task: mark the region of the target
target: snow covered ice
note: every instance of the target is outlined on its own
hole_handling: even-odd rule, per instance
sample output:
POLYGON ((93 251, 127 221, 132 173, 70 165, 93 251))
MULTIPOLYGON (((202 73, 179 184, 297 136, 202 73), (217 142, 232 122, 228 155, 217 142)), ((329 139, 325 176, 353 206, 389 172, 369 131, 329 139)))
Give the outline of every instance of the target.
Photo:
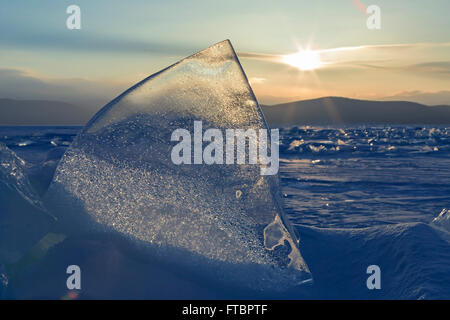
POLYGON ((132 241, 137 247, 162 261, 185 267, 193 273, 232 286, 241 286, 258 291, 284 291, 311 281, 312 277, 300 253, 298 239, 283 213, 278 176, 260 176, 260 166, 247 164, 221 165, 176 165, 171 162, 171 134, 175 129, 184 128, 191 132, 195 121, 202 121, 204 130, 209 128, 226 129, 256 129, 267 128, 260 109, 230 42, 224 41, 183 60, 143 80, 109 103, 94 116, 76 138, 59 163, 53 180, 44 200, 67 234, 80 234, 86 231, 105 231, 119 234, 132 241))
MULTIPOLYGON (((408 126, 382 127, 365 126, 361 127, 294 127, 281 130, 281 187, 284 194, 284 209, 295 229, 301 236, 301 253, 314 277, 314 283, 285 293, 261 294, 267 298, 356 299, 448 299, 450 292, 450 245, 448 233, 430 223, 443 208, 448 208, 449 190, 449 128, 408 126), (367 290, 367 265, 380 265, 382 290, 367 290), (308 145, 325 145, 327 150, 318 154, 309 150, 308 145), (293 140, 303 141, 302 149, 288 150, 293 140), (420 152, 424 147, 435 143, 440 151, 420 152), (345 141, 350 148, 331 151, 339 145, 339 140, 345 141), (387 150, 386 145, 394 145, 396 150, 387 150), (431 130, 436 140, 429 140, 431 130), (368 140, 375 144, 367 148, 368 140)), ((194 277, 176 263, 164 263, 134 250, 129 242, 118 236, 118 232, 82 234, 80 229, 80 234, 70 236, 50 249, 41 262, 34 263, 20 273, 19 283, 12 277, 5 277, 0 265, 0 283, 7 283, 6 296, 18 299, 46 298, 58 299, 67 295, 65 269, 76 262, 82 269, 82 289, 79 294, 80 299, 220 299, 240 298, 253 299, 261 296, 252 291, 236 290, 202 277, 194 277)), ((65 147, 56 147, 50 141, 64 140, 68 146, 82 128, 38 127, 2 127, 0 131, 0 140, 26 162, 22 169, 34 186, 45 187, 45 182, 52 175, 48 161, 57 163, 65 147), (34 141, 26 146, 17 146, 23 140, 34 141)), ((57 226, 51 232, 64 233, 57 226)))

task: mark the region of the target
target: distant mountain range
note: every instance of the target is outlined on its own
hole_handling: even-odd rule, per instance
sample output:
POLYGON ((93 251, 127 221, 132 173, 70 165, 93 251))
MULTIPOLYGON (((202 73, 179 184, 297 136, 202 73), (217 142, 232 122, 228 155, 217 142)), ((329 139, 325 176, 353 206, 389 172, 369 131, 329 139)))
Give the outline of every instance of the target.
MULTIPOLYGON (((450 106, 446 105, 438 106, 428 106, 412 102, 394 101, 378 101, 360 100, 338 97, 326 97, 315 99, 298 101, 270 106, 261 105, 265 118, 271 127, 290 125, 309 125, 358 124, 450 124, 450 106)), ((96 110, 89 110, 63 102, 53 101, 0 99, 0 125, 83 125, 91 118, 96 110)))
POLYGON ((68 103, 57 101, 35 100, 24 100, 0 99, 0 125, 83 125, 94 114, 85 109, 68 103))
POLYGON ((324 124, 322 125, 341 124, 450 124, 450 106, 446 105, 438 106, 428 106, 413 102, 399 101, 381 101, 359 100, 340 97, 325 97, 322 98, 285 103, 271 106, 261 106, 266 119, 270 126, 324 124))

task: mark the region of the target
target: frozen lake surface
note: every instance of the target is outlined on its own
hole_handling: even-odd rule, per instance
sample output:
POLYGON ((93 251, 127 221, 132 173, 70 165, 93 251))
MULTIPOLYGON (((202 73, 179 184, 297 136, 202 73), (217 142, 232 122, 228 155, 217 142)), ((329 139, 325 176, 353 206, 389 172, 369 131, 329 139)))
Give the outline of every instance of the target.
MULTIPOLYGON (((450 207, 450 127, 417 126, 358 127, 294 127, 281 129, 280 172, 285 212, 300 235, 300 250, 314 278, 313 286, 289 294, 288 298, 428 299, 450 299, 450 246, 446 234, 430 226, 430 222, 444 209, 450 207), (368 290, 366 286, 366 268, 373 264, 379 265, 382 272, 382 290, 368 290)), ((48 256, 23 277, 38 278, 32 290, 20 285, 9 293, 12 298, 31 297, 54 298, 63 296, 57 284, 58 277, 49 278, 53 267, 68 260, 67 255, 73 254, 92 269, 102 264, 93 258, 96 247, 102 250, 103 259, 113 253, 117 260, 117 270, 110 270, 111 277, 123 276, 129 285, 108 284, 111 288, 106 291, 107 276, 95 290, 87 284, 85 298, 134 298, 195 297, 210 298, 221 297, 222 288, 198 288, 178 274, 173 278, 167 277, 173 286, 162 292, 155 292, 136 280, 146 263, 122 253, 123 249, 113 240, 91 239, 67 239, 51 250, 48 256), (135 275, 122 275, 131 269, 135 275), (182 285, 184 289, 180 291, 177 287, 182 285)), ((59 160, 82 127, 0 127, 0 141, 21 158, 31 184, 39 196, 44 196, 59 160)), ((100 281, 94 277, 85 281, 100 281)), ((224 297, 234 297, 228 292, 224 297)))

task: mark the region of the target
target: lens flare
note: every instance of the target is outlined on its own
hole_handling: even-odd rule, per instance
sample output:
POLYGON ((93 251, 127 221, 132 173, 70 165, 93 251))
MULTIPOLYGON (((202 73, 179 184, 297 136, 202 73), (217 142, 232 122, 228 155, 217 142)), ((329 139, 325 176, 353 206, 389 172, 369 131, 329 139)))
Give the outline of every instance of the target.
POLYGON ((320 55, 318 52, 311 50, 300 50, 299 52, 292 54, 283 56, 283 62, 299 69, 303 71, 312 70, 319 68, 323 65, 320 59, 320 55))

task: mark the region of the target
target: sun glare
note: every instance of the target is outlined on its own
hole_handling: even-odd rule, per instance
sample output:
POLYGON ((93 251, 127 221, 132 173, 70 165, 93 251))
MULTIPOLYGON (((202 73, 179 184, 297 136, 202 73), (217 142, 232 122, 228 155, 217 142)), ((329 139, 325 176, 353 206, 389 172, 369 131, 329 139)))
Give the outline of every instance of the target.
POLYGON ((313 70, 319 68, 322 64, 319 53, 311 50, 300 50, 299 52, 292 54, 283 56, 283 61, 292 66, 304 71, 309 70, 313 70))

